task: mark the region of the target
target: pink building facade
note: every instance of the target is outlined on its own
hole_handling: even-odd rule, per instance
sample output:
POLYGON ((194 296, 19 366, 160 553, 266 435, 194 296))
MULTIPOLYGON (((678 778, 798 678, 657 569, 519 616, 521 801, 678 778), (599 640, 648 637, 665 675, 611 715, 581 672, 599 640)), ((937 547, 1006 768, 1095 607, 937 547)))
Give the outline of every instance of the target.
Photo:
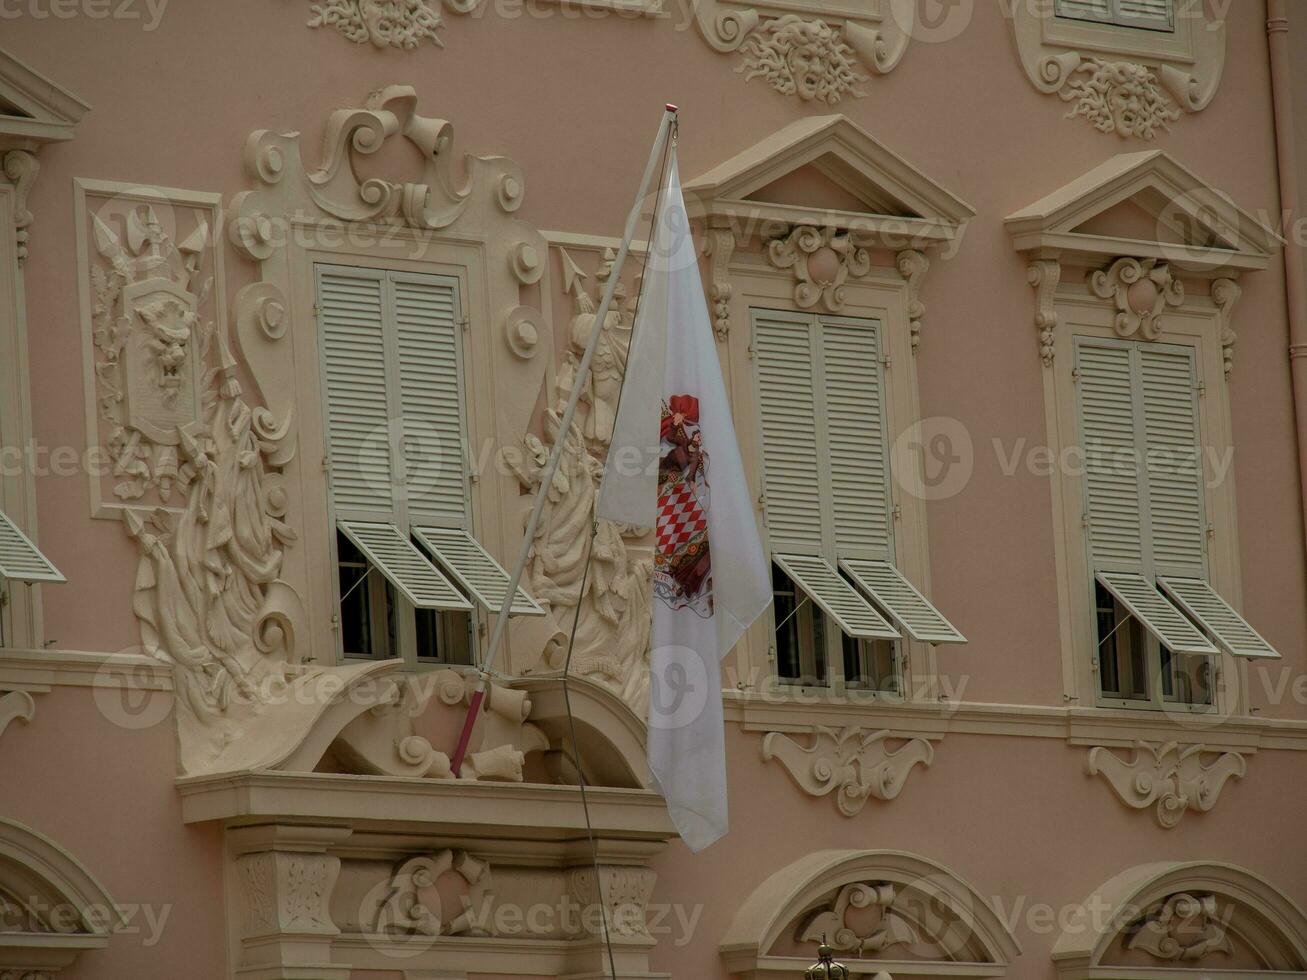
POLYGON ((0 575, 0 977, 390 980, 803 977, 823 937, 852 975, 1101 979, 1307 977, 1307 552, 1307 220, 1307 18, 1286 0, 582 0, 0 1, 0 575), (732 832, 700 855, 681 844, 646 770, 648 702, 697 692, 649 675, 651 534, 591 518, 632 330, 647 219, 622 270, 613 257, 664 102, 680 105, 677 150, 719 353, 776 600, 722 665, 732 832), (467 764, 456 779, 449 760, 548 452, 564 447, 467 764), (603 331, 574 430, 557 424, 587 339, 603 331), (599 296, 616 274, 616 305, 597 326, 599 296))

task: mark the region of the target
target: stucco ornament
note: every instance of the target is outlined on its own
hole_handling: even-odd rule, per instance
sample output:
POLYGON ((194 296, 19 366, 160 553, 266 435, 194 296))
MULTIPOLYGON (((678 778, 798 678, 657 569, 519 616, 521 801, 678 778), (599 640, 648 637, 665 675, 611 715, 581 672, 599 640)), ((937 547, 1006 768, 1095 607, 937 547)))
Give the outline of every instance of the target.
POLYGON ((933 760, 933 748, 927 740, 919 737, 907 739, 901 747, 892 751, 886 743, 896 736, 886 730, 869 732, 855 726, 838 729, 815 725, 809 746, 801 746, 784 733, 770 732, 763 737, 762 756, 764 761, 779 760, 802 790, 813 796, 823 796, 835 791, 839 810, 846 818, 858 815, 869 797, 888 801, 898 796, 915 764, 928 768, 933 760))
POLYGON ((648 658, 651 630, 651 559, 632 555, 628 542, 644 536, 645 531, 601 519, 595 528, 590 574, 583 575, 591 534, 592 514, 604 465, 587 447, 580 425, 574 421, 571 431, 562 435, 559 422, 567 389, 559 387, 557 407, 547 410, 544 420, 545 440, 528 433, 523 458, 506 453, 504 458, 524 489, 535 494, 554 441, 565 438, 565 450, 548 494, 526 571, 528 589, 550 615, 554 632, 544 648, 543 661, 550 669, 563 667, 574 620, 577 628, 570 671, 593 680, 620 696, 640 718, 647 714, 649 677, 648 658))
POLYGON ((864 953, 879 953, 894 946, 915 944, 920 940, 912 924, 894 908, 896 889, 894 884, 886 882, 859 882, 843 886, 829 905, 814 912, 801 929, 798 939, 804 943, 824 941, 837 951, 864 953))
POLYGON ((34 216, 27 206, 30 191, 40 168, 36 155, 28 150, 12 149, 3 155, 1 171, 14 187, 17 199, 14 214, 17 265, 22 266, 28 254, 29 230, 34 216))
POLYGON ((1115 133, 1122 138, 1138 137, 1147 140, 1152 140, 1159 130, 1169 128, 1168 123, 1180 119, 1182 112, 1161 87, 1153 71, 1141 64, 1087 57, 1066 78, 1058 96, 1072 105, 1068 118, 1083 117, 1102 133, 1115 133))
POLYGON ((1145 809, 1156 802, 1156 817, 1161 826, 1168 829, 1176 826, 1189 808, 1207 812, 1214 807, 1226 782, 1231 778, 1242 778, 1246 771, 1246 760, 1236 752, 1225 752, 1209 764, 1204 764, 1203 755, 1216 755, 1203 744, 1182 745, 1176 742, 1161 744, 1136 741, 1134 754, 1127 762, 1105 747, 1094 747, 1089 750, 1087 764, 1089 775, 1102 775, 1122 802, 1135 809, 1145 809))
POLYGON ((465 852, 447 849, 433 854, 415 857, 402 864, 387 883, 386 895, 379 906, 374 926, 376 932, 426 936, 485 935, 479 916, 491 885, 490 865, 465 852), (437 882, 447 873, 460 878, 466 891, 459 898, 463 907, 459 912, 446 911, 437 882))
POLYGON ((1019 61, 1030 82, 1040 93, 1055 94, 1073 106, 1067 118, 1084 117, 1100 132, 1149 141, 1185 114, 1203 111, 1218 93, 1226 58, 1226 27, 1222 8, 1205 4, 1178 5, 1173 31, 1156 31, 1104 24, 1088 25, 1074 18, 1058 16, 1054 0, 998 0, 1002 15, 1009 21, 1015 37, 1019 61))
POLYGON ((426 39, 437 46, 444 47, 437 32, 443 25, 443 19, 438 10, 429 6, 427 0, 326 0, 313 4, 309 27, 331 26, 350 41, 360 44, 370 43, 377 48, 415 49, 426 39))
POLYGON ((1143 950, 1159 960, 1171 962, 1180 961, 1197 961, 1214 952, 1229 953, 1233 951, 1220 915, 1216 895, 1180 893, 1169 897, 1130 928, 1133 933, 1126 948, 1143 950))
MULTIPOLYGON (((628 292, 625 284, 619 281, 615 287, 612 305, 606 317, 581 397, 586 410, 581 430, 589 447, 599 452, 605 452, 612 436, 618 402, 634 325, 634 307, 627 302, 628 292)), ((570 391, 585 349, 596 326, 596 313, 603 290, 612 274, 616 255, 611 248, 604 250, 596 276, 596 287, 593 293, 586 290, 584 281, 588 276, 565 249, 559 248, 565 290, 572 296, 575 311, 569 327, 569 344, 559 376, 558 387, 560 391, 570 391)))
POLYGON ((767 22, 749 33, 740 47, 741 63, 737 71, 745 74, 746 80, 761 78, 783 95, 795 95, 802 101, 836 105, 845 94, 864 95, 855 86, 868 78, 859 72, 855 52, 844 40, 839 29, 819 20, 807 20, 794 13, 767 22))
POLYGON ((92 216, 95 245, 105 264, 91 268, 93 335, 98 414, 108 425, 107 445, 116 479, 112 492, 123 501, 138 500, 152 487, 166 503, 181 478, 183 432, 200 421, 201 363, 211 343, 214 326, 203 314, 214 281, 205 259, 211 248, 208 224, 202 217, 191 234, 178 245, 165 231, 153 206, 145 205, 129 211, 121 236, 97 214, 92 216))
POLYGON ((821 303, 829 312, 838 313, 843 309, 845 300, 843 286, 850 277, 859 278, 867 275, 872 267, 868 250, 855 244, 851 235, 831 228, 820 229, 809 225, 798 225, 767 243, 767 258, 775 268, 792 270, 795 277, 794 299, 801 309, 810 309, 821 303))
POLYGON ((1172 276, 1169 264, 1155 259, 1119 258, 1106 269, 1092 272, 1089 278, 1091 289, 1099 298, 1112 299, 1117 309, 1113 327, 1118 336, 1128 338, 1137 336, 1145 340, 1156 340, 1162 332, 1161 315, 1166 307, 1180 306, 1184 300, 1184 285, 1172 276))

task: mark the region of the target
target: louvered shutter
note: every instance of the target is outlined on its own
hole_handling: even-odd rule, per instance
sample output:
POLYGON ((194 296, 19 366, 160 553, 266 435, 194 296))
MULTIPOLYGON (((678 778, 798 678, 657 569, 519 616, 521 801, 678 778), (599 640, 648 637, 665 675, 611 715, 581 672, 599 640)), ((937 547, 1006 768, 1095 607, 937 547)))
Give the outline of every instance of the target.
POLYGON ((965 637, 890 562, 881 560, 842 559, 839 565, 859 587, 871 596, 908 635, 919 641, 937 644, 966 642, 965 637))
POLYGON ((831 512, 836 549, 839 557, 889 557, 892 550, 881 367, 878 326, 873 323, 825 319, 821 320, 822 378, 819 388, 826 431, 826 462, 830 469, 831 512))
POLYGON ((1174 30, 1174 0, 1116 0, 1116 22, 1124 26, 1136 27, 1155 30, 1174 30))
MULTIPOLYGON (((510 578, 507 573, 471 535, 461 529, 424 526, 415 526, 412 532, 450 574, 487 612, 499 614, 510 578)), ((509 615, 544 615, 544 610, 540 608, 524 589, 518 587, 509 615)))
POLYGON ((417 608, 469 611, 473 607, 425 557, 404 533, 390 523, 355 521, 339 521, 338 526, 379 572, 417 608))
POLYGON ((1138 474, 1130 348, 1120 345, 1106 345, 1080 340, 1077 346, 1077 371, 1081 446, 1085 456, 1085 504, 1095 569, 1112 568, 1139 569, 1143 561, 1142 540, 1141 482, 1138 474))
POLYGON ((1203 579, 1163 577, 1160 581, 1162 587, 1177 603, 1215 637, 1220 644, 1233 655, 1252 658, 1280 659, 1280 654, 1203 579))
POLYGON ((1095 578, 1166 647, 1178 653, 1214 654, 1218 652, 1186 616, 1173 606, 1152 582, 1138 572, 1099 572, 1095 578))
POLYGON ((773 554, 773 560, 837 625, 843 632, 852 637, 867 639, 899 639, 899 632, 887 621, 823 558, 811 555, 773 554))
POLYGON ((338 515, 390 517, 394 510, 392 466, 387 395, 387 358, 384 334, 385 307, 383 275, 369 270, 348 270, 318 266, 317 299, 321 332, 332 499, 338 515))
POLYGON ((65 578, 49 560, 6 514, 0 511, 0 578, 15 581, 65 583, 65 578))
POLYGON ((1103 21, 1111 21, 1113 15, 1112 0, 1056 0, 1055 12, 1059 16, 1077 19, 1085 19, 1103 21))
POLYGON ((1184 570, 1201 575, 1204 561, 1205 531, 1197 398, 1195 387, 1193 351, 1185 347, 1149 346, 1139 348, 1147 486, 1147 503, 1153 562, 1158 571, 1184 570))
POLYGON ((457 288, 453 280, 391 273, 399 377, 407 511, 410 521, 449 527, 468 527, 466 455, 460 363, 460 332, 457 288))
POLYGON ((770 546, 774 552, 819 553, 822 546, 822 516, 818 442, 818 423, 814 385, 814 340, 809 318, 771 312, 754 311, 754 352, 763 448, 763 467, 766 525, 770 546))

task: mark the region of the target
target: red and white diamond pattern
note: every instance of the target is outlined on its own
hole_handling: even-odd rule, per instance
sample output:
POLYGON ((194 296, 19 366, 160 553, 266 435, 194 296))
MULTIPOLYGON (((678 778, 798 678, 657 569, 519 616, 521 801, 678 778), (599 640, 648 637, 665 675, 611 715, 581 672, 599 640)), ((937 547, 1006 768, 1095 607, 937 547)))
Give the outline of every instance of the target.
POLYGON ((693 485, 682 480, 664 488, 659 498, 659 510, 657 526, 657 548, 659 553, 669 557, 673 556, 678 550, 697 536, 706 532, 708 524, 706 513, 695 498, 693 485))

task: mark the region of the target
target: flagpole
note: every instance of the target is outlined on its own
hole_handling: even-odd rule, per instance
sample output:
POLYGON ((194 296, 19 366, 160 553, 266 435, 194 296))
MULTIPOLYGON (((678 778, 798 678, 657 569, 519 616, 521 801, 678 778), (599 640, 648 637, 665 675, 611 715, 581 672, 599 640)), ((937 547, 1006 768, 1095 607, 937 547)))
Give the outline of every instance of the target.
POLYGON ((595 322, 577 370, 573 386, 559 424, 558 433, 541 478, 518 557, 502 602, 452 761, 452 771, 455 777, 460 775, 477 715, 484 700, 488 676, 500 648, 512 605, 533 545, 547 495, 557 471, 579 401, 614 295, 649 189, 676 117, 677 107, 667 104, 632 209, 628 216, 622 240, 606 283, 595 322))

